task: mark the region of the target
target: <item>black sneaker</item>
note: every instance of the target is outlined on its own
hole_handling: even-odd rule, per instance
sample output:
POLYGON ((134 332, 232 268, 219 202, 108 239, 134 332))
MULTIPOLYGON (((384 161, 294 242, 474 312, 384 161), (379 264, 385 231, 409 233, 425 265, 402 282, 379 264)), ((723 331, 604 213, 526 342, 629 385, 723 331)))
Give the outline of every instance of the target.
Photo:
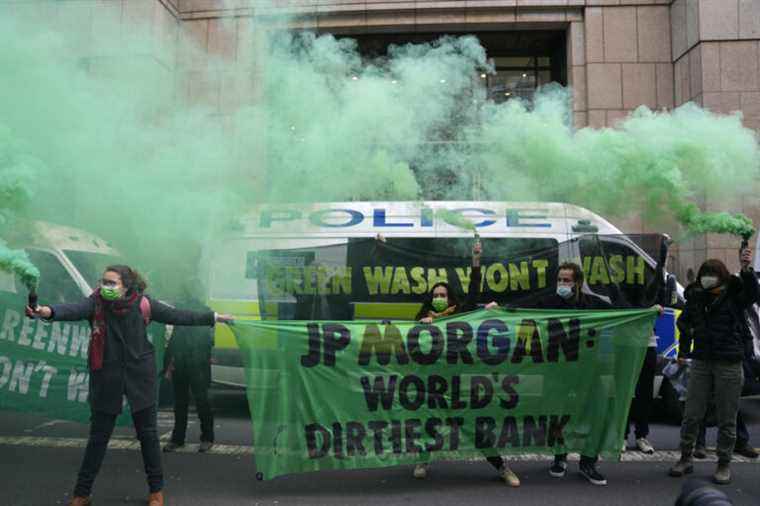
POLYGON ((701 460, 707 458, 707 449, 703 446, 696 446, 693 453, 693 458, 701 460))
POLYGON ((549 470, 550 476, 557 478, 563 478, 566 474, 567 466, 567 462, 562 459, 557 459, 555 458, 553 463, 549 470))
POLYGON ((749 459, 756 459, 759 455, 757 451, 748 444, 744 444, 743 446, 738 446, 734 449, 734 454, 740 455, 749 459))
POLYGON ((163 448, 163 452, 168 453, 174 452, 175 451, 183 447, 184 447, 184 443, 180 444, 181 443, 169 442, 163 448))
POLYGON ((591 484, 601 486, 607 485, 607 481, 605 477, 596 469, 596 464, 592 463, 584 463, 579 466, 579 470, 581 475, 588 480, 591 484))

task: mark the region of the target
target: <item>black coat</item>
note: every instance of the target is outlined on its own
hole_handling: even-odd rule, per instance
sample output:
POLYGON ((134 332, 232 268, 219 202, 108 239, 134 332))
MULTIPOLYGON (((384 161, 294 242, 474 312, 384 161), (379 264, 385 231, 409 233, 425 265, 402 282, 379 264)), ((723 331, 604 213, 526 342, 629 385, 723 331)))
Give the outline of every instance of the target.
MULTIPOLYGON (((200 380, 206 384, 210 384, 211 374, 210 367, 214 336, 212 329, 208 327, 192 326, 174 328, 165 353, 163 362, 165 371, 172 365, 177 375, 189 375, 200 380)), ((183 306, 198 311, 211 311, 207 306, 193 302, 189 302, 183 306)))
POLYGON ((574 297, 570 299, 566 299, 554 293, 538 301, 535 307, 541 309, 574 310, 589 310, 612 309, 612 305, 600 298, 586 293, 581 293, 579 298, 574 297))
MULTIPOLYGON (((110 311, 108 303, 104 307, 105 313, 106 335, 103 362, 103 367, 99 370, 90 372, 89 389, 89 402, 93 410, 113 414, 121 413, 123 396, 126 395, 132 411, 137 412, 156 404, 157 390, 156 386, 157 372, 154 346, 148 339, 143 317, 140 311, 139 299, 121 316, 110 311)), ((198 312, 175 309, 166 304, 146 296, 150 302, 151 312, 151 320, 160 323, 174 325, 214 325, 214 313, 210 311, 198 312)), ((75 321, 88 320, 92 324, 95 308, 95 299, 91 297, 76 303, 52 305, 53 314, 51 319, 57 321, 75 321)))
POLYGON ((725 289, 718 296, 704 289, 696 283, 692 283, 686 290, 685 295, 686 300, 685 307, 677 322, 680 333, 679 356, 705 360, 717 360, 733 362, 740 362, 745 358, 747 347, 747 340, 751 338, 743 312, 750 308, 758 299, 758 283, 752 270, 740 272, 740 277, 731 276, 725 289))

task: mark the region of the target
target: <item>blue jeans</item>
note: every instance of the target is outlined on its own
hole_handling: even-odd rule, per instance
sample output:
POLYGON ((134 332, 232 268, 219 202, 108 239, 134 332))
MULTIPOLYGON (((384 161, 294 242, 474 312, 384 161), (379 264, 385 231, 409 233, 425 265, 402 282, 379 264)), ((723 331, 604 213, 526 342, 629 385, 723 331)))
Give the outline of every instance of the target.
MULTIPOLYGON (((95 411, 91 412, 90 434, 74 492, 74 496, 85 497, 90 495, 94 481, 101 467, 116 421, 117 415, 95 411)), ((163 490, 163 477, 160 446, 157 429, 157 415, 156 406, 132 413, 132 417, 138 440, 141 444, 142 456, 148 484, 151 493, 163 490)))

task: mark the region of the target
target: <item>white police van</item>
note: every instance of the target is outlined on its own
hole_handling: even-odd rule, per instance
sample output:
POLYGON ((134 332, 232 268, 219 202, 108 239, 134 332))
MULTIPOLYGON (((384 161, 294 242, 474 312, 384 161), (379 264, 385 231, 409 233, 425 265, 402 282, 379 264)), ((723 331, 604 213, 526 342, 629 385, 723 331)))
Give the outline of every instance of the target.
MULTIPOLYGON (((440 250, 458 243, 472 244, 473 232, 462 227, 462 222, 470 222, 483 241, 484 257, 498 249, 506 258, 518 251, 549 249, 559 252, 556 261, 581 260, 591 285, 605 281, 593 278, 597 259, 586 249, 594 241, 585 241, 585 236, 603 241, 606 259, 623 279, 638 281, 654 275, 656 260, 637 243, 599 215, 581 207, 563 203, 527 202, 427 201, 423 202, 347 202, 304 205, 282 205, 260 206, 241 219, 238 227, 205 248, 204 259, 210 306, 217 311, 235 314, 239 319, 286 318, 321 319, 320 314, 312 312, 298 318, 297 298, 309 298, 311 307, 325 307, 318 301, 320 294, 351 294, 341 300, 351 309, 341 314, 341 319, 412 319, 419 308, 422 295, 442 274, 406 265, 373 266, 370 270, 350 272, 352 244, 377 238, 402 248, 440 250), (268 252, 277 252, 278 272, 300 272, 298 279, 281 282, 290 289, 273 290, 273 285, 261 271, 261 265, 268 252), (357 288, 357 278, 363 275, 370 286, 357 288)), ((234 337, 226 326, 217 326, 212 377, 214 383, 231 386, 245 386, 242 363, 234 337)), ((658 352, 672 351, 675 340, 675 313, 669 309, 658 323, 658 352)), ((499 262, 483 266, 484 289, 511 288, 504 275, 515 274, 499 262)), ((528 285, 541 282, 540 271, 526 275, 522 280, 528 285)), ((658 375, 656 391, 660 389, 662 377, 658 375)), ((677 408, 677 395, 670 402, 677 408)), ((462 249, 463 256, 469 253, 468 246, 462 249)), ((679 295, 683 288, 676 286, 679 295)))
MULTIPOLYGON (((8 242, 10 247, 24 249, 32 263, 40 270, 41 282, 38 291, 40 303, 49 304, 75 301, 85 296, 89 296, 99 280, 105 267, 114 263, 121 263, 118 252, 104 240, 80 229, 38 221, 23 224, 28 228, 21 243, 8 242)), ((14 276, 7 272, 0 271, 0 291, 10 294, 14 294, 24 300, 27 291, 14 276)))

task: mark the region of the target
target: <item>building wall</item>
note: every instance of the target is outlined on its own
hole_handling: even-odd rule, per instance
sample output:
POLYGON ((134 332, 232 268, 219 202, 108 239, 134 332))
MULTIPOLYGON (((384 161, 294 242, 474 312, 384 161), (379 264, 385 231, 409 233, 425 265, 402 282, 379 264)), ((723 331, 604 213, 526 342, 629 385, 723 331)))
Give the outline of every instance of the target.
MULTIPOLYGON (((675 0, 671 6, 672 57, 674 62, 674 98, 676 106, 692 101, 716 113, 730 114, 741 110, 745 127, 760 130, 760 0, 675 0)), ((720 235, 708 234, 680 245, 678 253, 681 265, 697 266, 707 258, 720 258, 732 268, 738 268, 737 239, 720 235)), ((705 209, 744 212, 760 226, 760 181, 748 181, 746 188, 737 188, 737 192, 745 192, 737 203, 726 204, 708 195, 699 196, 705 209)))
POLYGON ((673 70, 670 52, 669 8, 666 1, 644 5, 639 2, 622 0, 619 5, 594 6, 585 8, 584 19, 586 61, 588 125, 596 128, 614 125, 642 104, 653 109, 673 108, 673 70))
MULTIPOLYGON (((0 12, 26 11, 54 18, 63 25, 75 26, 96 52, 102 37, 117 37, 128 45, 131 30, 104 30, 101 20, 105 15, 125 21, 139 19, 166 44, 152 55, 138 55, 154 60, 157 72, 174 72, 175 101, 204 105, 221 120, 241 105, 255 100, 263 64, 253 60, 253 47, 264 39, 252 30, 252 16, 289 15, 283 26, 344 33, 529 29, 567 29, 568 80, 574 91, 574 120, 577 127, 611 127, 642 104, 653 109, 670 109, 691 100, 721 115, 741 110, 747 127, 760 130, 760 0, 274 0, 271 7, 252 10, 250 0, 53 0, 47 1, 7 0, 0 4, 0 12), (214 65, 221 60, 235 65, 214 65)), ((698 237, 675 248, 676 270, 682 277, 688 267, 697 267, 706 257, 719 257, 736 267, 736 239, 721 236, 698 237)), ((760 224, 760 184, 749 181, 739 204, 719 202, 707 195, 696 196, 705 209, 743 211, 760 224)), ((616 221, 627 232, 676 229, 672 224, 644 224, 638 215, 616 221)))

